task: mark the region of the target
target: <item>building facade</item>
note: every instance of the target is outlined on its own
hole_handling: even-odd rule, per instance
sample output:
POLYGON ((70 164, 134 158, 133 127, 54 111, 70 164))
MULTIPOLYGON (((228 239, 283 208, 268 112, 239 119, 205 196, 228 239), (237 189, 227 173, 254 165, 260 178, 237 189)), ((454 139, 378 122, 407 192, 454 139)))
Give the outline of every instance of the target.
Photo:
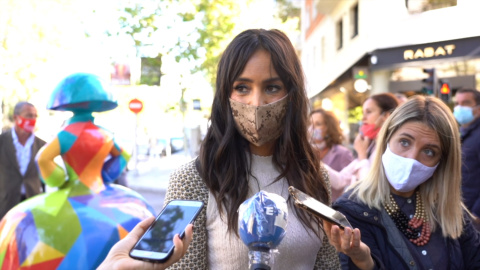
POLYGON ((324 0, 301 0, 302 10, 301 28, 302 52, 301 57, 307 80, 308 94, 313 108, 322 107, 333 111, 342 122, 342 127, 347 132, 357 128, 356 124, 361 118, 361 104, 369 95, 385 92, 401 93, 407 96, 418 94, 438 95, 441 82, 448 82, 454 95, 456 89, 467 87, 480 89, 480 29, 476 25, 480 1, 472 0, 342 0, 335 1, 324 0), (424 79, 429 76, 425 71, 433 68, 435 76, 434 92, 426 92, 424 79))

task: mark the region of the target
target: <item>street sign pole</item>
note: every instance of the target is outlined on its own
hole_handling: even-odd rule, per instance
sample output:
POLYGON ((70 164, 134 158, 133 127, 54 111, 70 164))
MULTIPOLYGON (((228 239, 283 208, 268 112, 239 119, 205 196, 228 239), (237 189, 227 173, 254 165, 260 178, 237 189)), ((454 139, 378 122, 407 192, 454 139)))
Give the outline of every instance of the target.
POLYGON ((134 166, 135 176, 138 176, 138 168, 137 170, 138 164, 138 151, 137 136, 139 121, 139 116, 138 114, 142 111, 143 107, 143 102, 137 99, 132 99, 129 103, 129 109, 134 113, 136 118, 135 123, 134 140, 134 144, 133 155, 135 160, 134 161, 134 166))
POLYGON ((139 175, 138 168, 138 146, 137 139, 138 135, 137 134, 138 130, 138 126, 139 118, 138 113, 135 113, 135 124, 134 141, 134 159, 135 157, 134 166, 135 176, 137 176, 139 175))

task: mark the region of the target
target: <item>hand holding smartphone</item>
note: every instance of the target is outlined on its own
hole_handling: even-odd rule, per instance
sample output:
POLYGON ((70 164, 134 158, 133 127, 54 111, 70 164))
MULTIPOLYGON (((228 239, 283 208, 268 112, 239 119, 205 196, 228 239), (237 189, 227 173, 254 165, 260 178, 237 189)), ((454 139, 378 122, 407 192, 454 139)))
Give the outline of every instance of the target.
POLYGON ((150 226, 145 233, 135 245, 129 254, 132 258, 137 259, 154 262, 164 262, 168 260, 173 253, 174 249, 173 239, 175 234, 179 234, 180 238, 183 238, 185 233, 185 229, 187 225, 193 223, 203 207, 204 203, 201 201, 179 200, 173 200, 166 205, 165 207, 150 226))
POLYGON ((296 206, 303 209, 312 214, 340 227, 342 230, 346 227, 353 228, 346 218, 343 214, 335 210, 297 189, 292 186, 288 188, 290 194, 293 198, 296 206))

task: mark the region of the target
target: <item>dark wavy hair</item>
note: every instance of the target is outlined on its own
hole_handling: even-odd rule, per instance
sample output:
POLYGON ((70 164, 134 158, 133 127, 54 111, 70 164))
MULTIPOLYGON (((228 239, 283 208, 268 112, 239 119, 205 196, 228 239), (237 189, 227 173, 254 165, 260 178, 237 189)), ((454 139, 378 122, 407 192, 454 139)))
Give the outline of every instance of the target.
MULTIPOLYGON (((213 102, 209 128, 200 149, 199 162, 199 170, 204 182, 215 197, 219 212, 223 213, 222 205, 225 206, 228 224, 228 230, 237 233, 238 223, 237 208, 247 199, 248 187, 248 181, 251 171, 249 142, 240 135, 236 128, 229 101, 233 88, 234 81, 240 76, 248 60, 258 50, 264 50, 270 53, 272 65, 286 87, 288 94, 288 102, 282 135, 277 139, 274 150, 273 159, 274 164, 281 172, 275 181, 285 177, 289 185, 294 187, 325 203, 330 200, 326 183, 322 176, 320 164, 309 143, 307 132, 309 103, 305 88, 304 76, 302 68, 293 46, 287 36, 278 30, 251 29, 241 33, 233 39, 224 52, 218 65, 216 83, 216 91, 213 102)), ((305 226, 315 231, 319 235, 320 223, 315 221, 302 210, 295 208, 295 212, 305 226)), ((293 204, 290 198, 288 203, 293 204)))
POLYGON ((340 123, 333 112, 324 110, 325 109, 320 108, 315 110, 310 113, 310 118, 314 114, 318 113, 322 115, 326 126, 327 128, 327 134, 324 135, 325 141, 328 148, 330 148, 334 145, 342 144, 344 139, 341 128, 340 127, 340 123))
POLYGON ((375 101, 382 111, 383 112, 381 113, 386 112, 392 113, 400 104, 400 103, 397 97, 392 93, 386 92, 387 93, 382 93, 373 95, 368 98, 371 99, 375 101))

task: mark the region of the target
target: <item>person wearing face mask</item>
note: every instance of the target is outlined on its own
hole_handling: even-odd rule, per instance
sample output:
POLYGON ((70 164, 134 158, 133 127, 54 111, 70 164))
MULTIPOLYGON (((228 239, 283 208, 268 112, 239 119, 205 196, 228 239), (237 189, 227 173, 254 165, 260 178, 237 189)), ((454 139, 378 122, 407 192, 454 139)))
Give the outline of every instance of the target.
POLYGON ((295 207, 289 198, 288 187, 293 186, 328 205, 330 194, 327 172, 322 168, 309 142, 307 129, 309 104, 301 65, 294 48, 286 35, 278 30, 250 29, 241 33, 233 39, 224 52, 218 64, 215 95, 210 118, 211 122, 197 158, 177 169, 171 176, 165 199, 165 204, 174 199, 201 200, 206 204, 195 223, 195 235, 184 257, 178 262, 172 265, 172 269, 249 269, 248 249, 238 235, 238 208, 246 200, 261 190, 279 195, 289 202, 288 207, 287 234, 278 247, 279 255, 275 257, 275 266, 279 269, 338 269, 340 265, 335 249, 329 243, 322 230, 322 226, 304 211, 295 207))
POLYGON ((341 170, 336 170, 329 166, 325 166, 329 174, 331 183, 332 194, 337 195, 332 198, 333 201, 344 192, 345 188, 354 183, 364 178, 367 174, 373 161, 376 144, 376 137, 382 126, 386 120, 399 104, 399 102, 395 95, 391 93, 383 93, 370 96, 362 105, 363 113, 362 123, 359 132, 354 141, 354 148, 357 154, 357 158, 341 170))
POLYGON ((354 159, 351 151, 342 145, 343 135, 341 131, 339 122, 332 112, 321 109, 317 109, 310 113, 310 122, 309 131, 310 141, 318 158, 321 160, 322 164, 329 172, 333 172, 330 179, 333 188, 332 189, 332 201, 336 200, 343 192, 343 188, 336 188, 341 185, 342 185, 335 176, 339 174, 335 173, 341 170, 351 163, 354 159))
POLYGON ((363 180, 356 183, 333 204, 333 208, 344 214, 355 229, 347 228, 341 231, 338 226, 325 222, 325 229, 330 241, 336 248, 339 253, 343 269, 480 269, 480 232, 476 231, 472 223, 472 216, 462 203, 461 186, 461 154, 460 137, 454 117, 448 107, 439 98, 423 96, 414 96, 392 113, 379 132, 377 139, 377 148, 371 170, 363 180))
POLYGON ((37 168, 34 160, 35 156, 41 147, 45 145, 44 141, 33 134, 37 116, 37 111, 33 104, 26 102, 18 102, 14 108, 13 118, 14 120, 14 127, 10 130, 8 130, 0 135, 0 219, 12 208, 23 200, 43 192, 43 185, 39 177, 37 168))
MULTIPOLYGON (((472 89, 459 89, 455 96, 455 105, 453 114, 460 125, 460 129, 462 145, 462 193, 464 198, 464 202, 466 206, 472 213, 478 217, 480 217, 480 183, 479 179, 480 175, 480 144, 479 140, 480 136, 480 92, 472 89)), ((480 229, 480 224, 476 227, 480 229)))
POLYGON ((333 112, 322 109, 318 109, 310 112, 310 120, 309 133, 311 142, 320 160, 325 164, 329 166, 333 169, 339 171, 348 165, 353 159, 353 155, 349 149, 342 145, 344 138, 340 127, 340 123, 333 112))

